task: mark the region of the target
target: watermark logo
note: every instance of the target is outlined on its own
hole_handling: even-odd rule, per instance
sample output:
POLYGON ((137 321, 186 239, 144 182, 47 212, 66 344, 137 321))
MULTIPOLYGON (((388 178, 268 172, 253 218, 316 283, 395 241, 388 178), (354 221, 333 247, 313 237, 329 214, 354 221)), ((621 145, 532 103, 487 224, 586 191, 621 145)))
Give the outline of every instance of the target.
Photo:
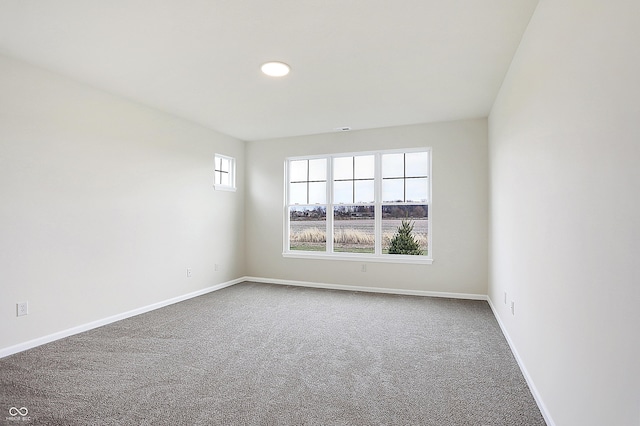
POLYGON ((8 411, 9 415, 6 419, 7 421, 16 422, 28 422, 32 419, 28 416, 29 410, 25 407, 19 407, 21 408, 14 407, 10 407, 8 411))

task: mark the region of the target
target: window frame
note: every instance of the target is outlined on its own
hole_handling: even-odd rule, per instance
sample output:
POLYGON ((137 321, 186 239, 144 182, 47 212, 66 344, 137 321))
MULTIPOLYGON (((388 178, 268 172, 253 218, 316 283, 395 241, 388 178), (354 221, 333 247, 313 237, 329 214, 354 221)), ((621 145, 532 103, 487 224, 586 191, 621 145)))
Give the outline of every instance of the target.
POLYGON ((214 156, 214 176, 213 185, 215 190, 229 191, 234 192, 236 191, 236 161, 234 157, 229 156, 221 154, 215 153, 214 156), (218 160, 225 160, 229 161, 229 171, 227 172, 229 175, 229 183, 228 185, 220 183, 217 183, 217 173, 223 173, 225 172, 218 168, 218 160))
POLYGON ((284 163, 283 232, 283 257, 291 258, 337 260, 372 262, 429 264, 433 262, 432 226, 433 222, 432 167, 432 147, 418 147, 414 148, 383 150, 350 152, 303 156, 286 157, 284 163), (382 202, 382 156, 386 154, 412 153, 426 152, 428 156, 428 190, 426 202, 382 202), (389 205, 408 206, 427 205, 427 254, 418 256, 382 253, 382 207, 389 205), (333 194, 333 166, 335 158, 374 155, 374 203, 334 203, 333 194), (338 206, 373 206, 375 210, 374 217, 375 246, 374 253, 359 253, 334 251, 334 208, 338 206), (308 204, 289 204, 289 175, 290 163, 293 161, 326 159, 327 163, 326 186, 326 203, 308 204), (326 246, 325 251, 290 250, 290 207, 309 208, 326 207, 325 229, 326 235, 326 246))

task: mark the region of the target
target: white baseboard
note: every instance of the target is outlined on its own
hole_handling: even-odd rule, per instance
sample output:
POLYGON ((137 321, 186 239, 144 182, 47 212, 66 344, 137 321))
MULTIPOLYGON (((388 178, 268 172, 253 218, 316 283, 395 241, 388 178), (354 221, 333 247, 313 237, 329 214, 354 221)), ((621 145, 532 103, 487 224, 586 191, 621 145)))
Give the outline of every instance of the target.
POLYGON ((428 291, 387 288, 369 287, 354 286, 303 281, 287 280, 258 277, 244 277, 245 281, 273 284, 297 286, 328 289, 366 292, 405 295, 450 298, 476 300, 487 300, 487 296, 480 294, 453 293, 428 291))
POLYGON ((247 280, 243 277, 234 280, 219 284, 203 289, 146 306, 81 325, 68 329, 21 343, 8 347, 0 349, 0 358, 4 357, 70 336, 99 327, 121 320, 128 318, 154 310, 173 304, 234 285, 247 280))
POLYGON ((487 295, 487 300, 491 309, 512 352, 538 406, 544 419, 548 426, 555 426, 555 423, 551 417, 532 379, 527 370, 525 365, 508 333, 506 328, 500 318, 491 299, 487 295))

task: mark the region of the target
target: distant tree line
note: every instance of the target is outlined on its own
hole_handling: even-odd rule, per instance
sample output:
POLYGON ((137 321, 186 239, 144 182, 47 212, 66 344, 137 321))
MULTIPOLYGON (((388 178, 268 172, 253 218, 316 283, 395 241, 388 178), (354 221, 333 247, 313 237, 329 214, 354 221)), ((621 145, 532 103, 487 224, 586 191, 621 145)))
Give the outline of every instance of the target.
MULTIPOLYGON (((428 216, 428 205, 382 205, 382 219, 426 219, 428 216)), ((349 219, 373 219, 375 214, 375 207, 370 205, 350 206, 344 206, 340 205, 334 207, 334 217, 344 220, 349 219)), ((313 208, 291 209, 290 214, 290 220, 298 221, 303 220, 326 220, 326 207, 322 206, 313 208)))
POLYGON ((382 217, 388 219, 398 219, 407 218, 422 219, 428 217, 428 205, 386 205, 382 207, 382 217))

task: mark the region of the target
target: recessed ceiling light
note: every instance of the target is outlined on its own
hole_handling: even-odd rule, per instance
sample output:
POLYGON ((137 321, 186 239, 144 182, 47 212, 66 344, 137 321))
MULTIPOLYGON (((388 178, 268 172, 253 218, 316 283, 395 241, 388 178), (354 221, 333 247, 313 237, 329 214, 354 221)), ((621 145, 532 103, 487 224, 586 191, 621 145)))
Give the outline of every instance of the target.
POLYGON ((276 77, 281 77, 287 75, 290 70, 290 66, 282 62, 268 62, 261 65, 261 69, 263 73, 269 76, 276 77))

